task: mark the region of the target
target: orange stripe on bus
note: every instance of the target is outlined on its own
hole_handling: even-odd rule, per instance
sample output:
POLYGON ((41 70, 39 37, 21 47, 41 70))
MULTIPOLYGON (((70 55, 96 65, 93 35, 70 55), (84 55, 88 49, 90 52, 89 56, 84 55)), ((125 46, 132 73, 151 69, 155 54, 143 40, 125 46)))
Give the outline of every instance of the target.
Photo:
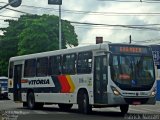
POLYGON ((57 77, 59 78, 58 79, 60 83, 62 88, 61 87, 61 92, 64 93, 69 93, 70 91, 70 86, 67 79, 65 75, 61 75, 57 77))
POLYGON ((70 93, 73 93, 75 89, 75 86, 70 76, 71 75, 66 75, 66 77, 70 86, 70 93))

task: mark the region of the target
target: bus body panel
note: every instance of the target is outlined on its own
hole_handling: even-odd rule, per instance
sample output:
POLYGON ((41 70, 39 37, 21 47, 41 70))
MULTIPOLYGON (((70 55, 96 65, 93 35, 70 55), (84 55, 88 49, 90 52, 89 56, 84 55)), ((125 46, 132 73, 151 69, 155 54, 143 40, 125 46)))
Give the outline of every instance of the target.
POLYGON ((67 88, 63 82, 62 84, 59 77, 59 80, 52 80, 57 78, 62 75, 51 77, 52 76, 45 77, 27 78, 22 78, 21 83, 22 97, 22 101, 26 102, 27 100, 27 94, 26 94, 28 89, 32 89, 34 91, 35 97, 35 101, 37 102, 41 102, 58 103, 68 103, 68 102, 72 103, 76 103, 77 101, 77 94, 79 90, 80 89, 82 88, 87 90, 88 92, 90 104, 93 104, 93 82, 92 84, 93 79, 92 74, 88 74, 84 75, 66 75, 62 76, 65 77, 67 81, 66 81, 69 88, 67 88), (64 98, 66 99, 61 99, 64 98))

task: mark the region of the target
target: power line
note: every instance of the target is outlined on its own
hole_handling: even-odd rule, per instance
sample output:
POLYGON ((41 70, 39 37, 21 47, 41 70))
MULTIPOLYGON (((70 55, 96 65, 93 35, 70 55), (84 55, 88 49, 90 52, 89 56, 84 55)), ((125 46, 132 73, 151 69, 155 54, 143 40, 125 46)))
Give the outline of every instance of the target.
POLYGON ((10 16, 0 15, 1 17, 5 17, 14 18, 20 18, 18 17, 14 17, 10 16))
MULTIPOLYGON (((153 28, 152 26, 159 26, 160 24, 151 24, 137 25, 117 25, 119 24, 115 25, 109 24, 104 24, 90 23, 80 22, 70 21, 70 23, 75 24, 81 25, 85 25, 92 26, 90 25, 94 26, 105 27, 103 26, 108 27, 122 27, 132 29, 138 29, 147 30, 151 30, 160 31, 160 28, 153 28), (151 26, 152 27, 145 27, 147 26, 151 26)), ((8 16, 0 15, 2 17, 17 18, 18 18, 20 17, 16 17, 8 16)))
POLYGON ((98 0, 96 1, 101 1, 114 2, 139 2, 141 1, 136 1, 134 0, 135 1, 131 0, 127 1, 129 0, 98 0))
MULTIPOLYGON (((159 26, 160 24, 144 24, 140 25, 136 24, 138 25, 134 24, 131 24, 126 26, 136 26, 134 27, 139 26, 159 26)), ((82 24, 81 26, 83 26, 82 24)))
POLYGON ((131 25, 120 25, 116 24, 118 25, 106 24, 100 24, 94 23, 80 22, 70 21, 70 23, 78 24, 83 25, 89 25, 102 26, 115 27, 121 27, 135 29, 146 29, 151 30, 160 31, 160 28, 155 28, 147 27, 139 26, 133 25, 135 26, 131 25))
MULTIPOLYGON (((100 15, 115 16, 128 16, 132 15, 137 16, 156 16, 158 15, 159 17, 160 13, 158 12, 149 12, 151 13, 147 12, 141 12, 143 13, 134 12, 136 13, 128 12, 123 13, 125 12, 121 13, 123 12, 98 12, 90 11, 86 11, 72 10, 62 9, 62 12, 70 13, 75 14, 85 14, 96 15, 100 15)), ((44 7, 40 7, 25 5, 21 5, 22 7, 26 7, 40 9, 51 10, 55 10, 53 11, 58 12, 59 10, 60 9, 48 8, 44 7)), ((21 11, 20 12, 22 13, 29 14, 29 13, 21 11)), ((7 8, 8 9, 13 10, 19 12, 19 11, 13 9, 7 8)), ((114 0, 110 0, 112 1, 114 0)), ((3 1, 2 3, 4 3, 3 1)))
MULTIPOLYGON (((25 12, 13 9, 9 8, 6 7, 5 9, 11 10, 17 12, 25 14, 31 14, 26 12, 25 12)), ((2 7, 1 5, 0 7, 2 7)))
MULTIPOLYGON (((106 26, 107 27, 103 26, 99 27, 101 26, 98 27, 94 26, 84 26, 74 25, 75 29, 101 29, 102 30, 103 29, 112 30, 116 31, 114 30, 119 31, 124 30, 122 31, 127 30, 128 31, 129 30, 133 30, 133 29, 129 28, 118 28, 120 29, 116 28, 110 28, 106 26)), ((148 29, 134 29, 134 30, 140 31, 145 31, 143 30, 148 31, 152 31, 148 29)))
POLYGON ((112 2, 120 2, 133 3, 137 2, 142 3, 160 3, 160 1, 158 0, 96 0, 99 1, 112 2))
MULTIPOLYGON (((142 26, 149 26, 160 25, 160 24, 155 24, 141 25, 117 25, 103 24, 89 23, 74 22, 72 22, 70 23, 79 24, 92 25, 96 25, 101 26, 99 25, 103 26, 101 25, 105 26, 112 27, 123 27, 128 28, 139 29, 143 29, 154 30, 159 31, 160 29, 158 28, 144 27, 142 26)), ((25 12, 24 12, 12 9, 8 8, 7 9, 16 11, 17 12, 28 14, 30 14, 25 12)), ((17 18, 19 17, 17 17, 5 16, 1 15, 0 16, 4 17, 17 18)), ((91 11, 75 11, 78 12, 85 12, 89 13, 91 11)), ((160 13, 144 13, 147 14, 160 14, 160 13)), ((91 12, 94 13, 101 13, 99 12, 91 12)), ((68 11, 72 11, 70 10, 65 10, 68 11)), ((121 13, 117 13, 115 14, 119 14, 121 13)), ((124 13, 127 14, 129 13, 124 13)), ((138 14, 140 14, 139 12, 138 14)))
POLYGON ((13 9, 9 8, 4 8, 10 10, 21 13, 26 14, 31 14, 26 12, 25 12, 13 9))
POLYGON ((151 38, 153 39, 149 39, 140 41, 136 41, 132 40, 135 42, 152 42, 159 41, 160 39, 160 38, 151 38))
MULTIPOLYGON (((71 10, 62 9, 62 12, 70 13, 77 14, 86 14, 101 15, 160 15, 160 13, 158 12, 154 12, 150 13, 146 12, 145 14, 145 12, 141 13, 135 13, 127 12, 129 13, 125 12, 126 13, 118 12, 99 12, 89 11, 85 11, 71 10)), ((39 9, 53 10, 57 12, 58 12, 58 9, 49 8, 39 7, 24 5, 21 6, 25 7, 29 7, 39 9)))

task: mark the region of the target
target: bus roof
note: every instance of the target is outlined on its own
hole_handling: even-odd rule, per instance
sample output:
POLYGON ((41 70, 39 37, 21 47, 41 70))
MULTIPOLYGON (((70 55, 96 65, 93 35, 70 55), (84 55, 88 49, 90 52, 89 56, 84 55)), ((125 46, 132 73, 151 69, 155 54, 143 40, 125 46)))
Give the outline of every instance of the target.
POLYGON ((10 60, 11 61, 23 60, 27 59, 38 58, 48 56, 53 56, 55 55, 66 54, 80 52, 90 51, 93 50, 91 51, 98 50, 108 50, 109 52, 109 48, 105 46, 110 45, 130 45, 135 46, 133 45, 138 46, 144 46, 142 45, 133 44, 119 43, 101 43, 103 44, 99 44, 84 46, 78 47, 66 49, 57 50, 45 52, 31 54, 19 56, 11 57, 10 60))

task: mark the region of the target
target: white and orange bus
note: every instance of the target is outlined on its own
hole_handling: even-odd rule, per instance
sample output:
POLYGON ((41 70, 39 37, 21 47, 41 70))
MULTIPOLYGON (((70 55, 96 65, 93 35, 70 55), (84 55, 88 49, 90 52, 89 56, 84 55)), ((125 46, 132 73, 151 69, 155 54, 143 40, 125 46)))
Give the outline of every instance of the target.
POLYGON ((95 107, 120 107, 121 112, 124 114, 128 112, 129 105, 155 104, 155 97, 156 89, 155 74, 154 65, 151 48, 147 46, 127 44, 103 43, 99 44, 60 50, 46 52, 33 54, 14 57, 10 58, 9 65, 9 76, 8 86, 9 90, 8 97, 15 101, 19 101, 23 102, 24 106, 28 106, 28 108, 33 109, 41 107, 45 104, 58 104, 60 108, 66 110, 71 108, 73 104, 78 104, 78 109, 83 113, 88 113, 95 107))

